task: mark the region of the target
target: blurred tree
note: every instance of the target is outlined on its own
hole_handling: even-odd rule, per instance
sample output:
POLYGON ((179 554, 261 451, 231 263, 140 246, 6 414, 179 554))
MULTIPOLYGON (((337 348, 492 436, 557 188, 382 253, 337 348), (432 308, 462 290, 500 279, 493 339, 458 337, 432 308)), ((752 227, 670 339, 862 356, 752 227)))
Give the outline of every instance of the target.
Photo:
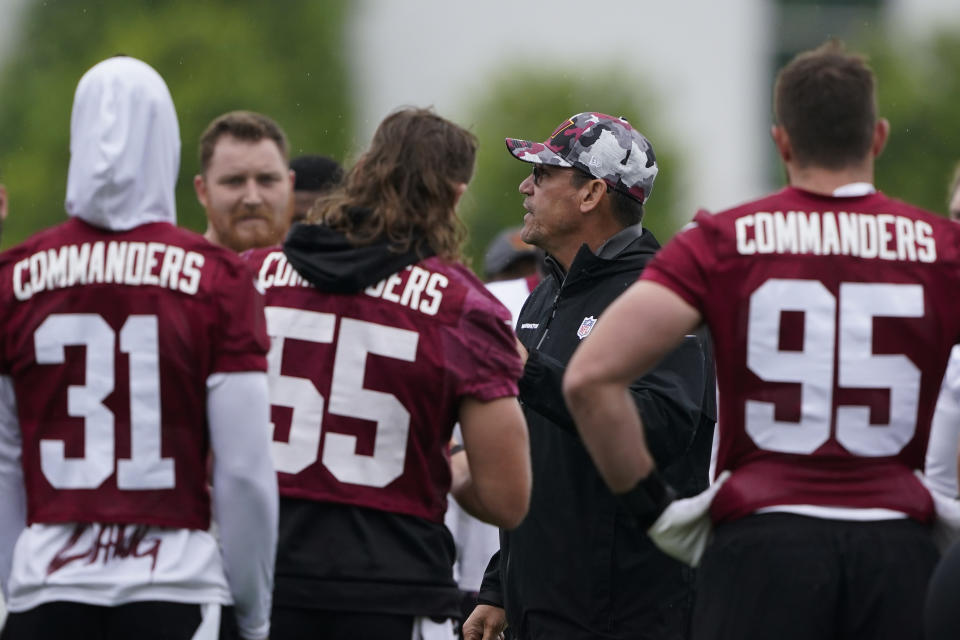
POLYGON ((0 75, 0 169, 11 196, 12 207, 2 242, 9 247, 37 230, 63 220, 69 148, 69 122, 73 93, 82 74, 92 65, 116 52, 131 55, 151 64, 166 79, 179 114, 183 152, 177 190, 178 218, 182 225, 202 232, 206 220, 192 188, 192 176, 199 171, 197 145, 200 133, 214 117, 229 110, 246 109, 262 112, 276 119, 288 133, 292 154, 316 152, 342 158, 353 145, 353 106, 349 101, 346 36, 347 0, 265 3, 254 0, 48 0, 31 4, 26 12, 17 48, 0 75))
POLYGON ((904 43, 894 39, 877 37, 866 41, 863 49, 869 53, 871 65, 877 74, 879 114, 891 121, 891 134, 886 148, 877 161, 875 182, 887 194, 939 213, 946 213, 947 192, 954 168, 960 159, 960 114, 956 108, 960 101, 960 36, 955 31, 940 33, 918 43, 904 43))
POLYGON ((538 69, 513 71, 488 83, 481 84, 470 116, 463 118, 480 140, 475 177, 464 198, 461 211, 470 230, 467 252, 472 258, 474 269, 480 269, 486 247, 495 234, 503 228, 521 225, 523 217, 522 197, 517 186, 531 170, 531 165, 513 159, 505 147, 504 138, 513 137, 540 142, 546 140, 558 125, 573 114, 586 111, 596 111, 624 117, 651 141, 660 170, 647 206, 643 222, 663 244, 693 212, 675 212, 679 169, 673 145, 657 126, 657 105, 648 92, 641 100, 636 89, 643 83, 625 82, 616 76, 580 75, 560 70, 551 72, 538 69))

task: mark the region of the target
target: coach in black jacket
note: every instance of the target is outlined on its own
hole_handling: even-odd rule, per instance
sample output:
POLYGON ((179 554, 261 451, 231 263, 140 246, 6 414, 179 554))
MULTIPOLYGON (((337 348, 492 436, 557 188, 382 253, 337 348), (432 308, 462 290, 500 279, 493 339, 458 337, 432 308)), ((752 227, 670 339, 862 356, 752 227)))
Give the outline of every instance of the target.
MULTIPOLYGON (((508 621, 508 637, 524 639, 648 638, 662 640, 686 639, 692 596, 691 570, 660 552, 604 485, 577 434, 562 397, 561 382, 567 362, 605 308, 637 278, 660 244, 639 224, 657 169, 650 143, 624 120, 592 112, 572 116, 544 144, 508 139, 506 144, 515 157, 533 164, 533 172, 519 187, 526 197, 523 240, 547 250, 549 274, 525 303, 518 322, 517 334, 529 354, 520 384, 520 396, 528 423, 534 479, 529 514, 519 528, 501 533, 501 551, 490 560, 476 611, 464 625, 465 640, 493 639, 508 621)), ((666 479, 685 496, 705 489, 716 410, 713 365, 707 341, 692 335, 655 370, 634 383, 631 390, 648 430, 647 440, 666 479)))

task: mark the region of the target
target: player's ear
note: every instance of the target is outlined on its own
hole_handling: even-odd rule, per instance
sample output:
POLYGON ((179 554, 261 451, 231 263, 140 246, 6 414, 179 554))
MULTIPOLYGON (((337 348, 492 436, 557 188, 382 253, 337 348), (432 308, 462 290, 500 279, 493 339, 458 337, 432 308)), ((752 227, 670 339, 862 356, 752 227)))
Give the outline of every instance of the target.
POLYGON ((871 147, 871 152, 873 157, 878 157, 884 148, 889 135, 890 127, 889 121, 885 118, 879 118, 876 123, 874 128, 873 141, 871 147))
POLYGON ((194 178, 193 183, 198 200, 202 206, 207 207, 207 195, 206 184, 204 178, 201 174, 197 174, 194 178))
POLYGON ((454 207, 456 207, 459 203, 469 184, 463 181, 462 183, 456 183, 454 186, 455 190, 455 194, 454 207))
POLYGON ((775 124, 771 126, 771 136, 779 154, 783 162, 788 164, 792 159, 792 147, 786 130, 780 125, 775 124))

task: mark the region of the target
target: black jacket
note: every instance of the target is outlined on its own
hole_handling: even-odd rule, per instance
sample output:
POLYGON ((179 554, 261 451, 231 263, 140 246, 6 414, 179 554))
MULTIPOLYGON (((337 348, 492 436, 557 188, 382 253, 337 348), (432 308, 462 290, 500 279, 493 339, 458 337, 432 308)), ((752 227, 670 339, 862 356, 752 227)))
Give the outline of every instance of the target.
MULTIPOLYGON (((516 638, 684 638, 692 591, 690 570, 657 550, 632 517, 623 510, 603 482, 587 454, 562 397, 561 384, 566 365, 593 320, 636 279, 660 245, 646 229, 612 260, 598 257, 584 244, 566 275, 548 258, 552 273, 533 291, 521 311, 516 332, 530 354, 520 385, 520 395, 529 428, 533 473, 533 488, 529 513, 519 528, 501 533, 501 551, 490 562, 480 593, 481 602, 503 606, 516 638)), ((653 371, 634 383, 630 388, 645 424, 647 441, 663 475, 683 495, 694 495, 705 488, 716 411, 713 366, 708 340, 690 336, 653 371)))

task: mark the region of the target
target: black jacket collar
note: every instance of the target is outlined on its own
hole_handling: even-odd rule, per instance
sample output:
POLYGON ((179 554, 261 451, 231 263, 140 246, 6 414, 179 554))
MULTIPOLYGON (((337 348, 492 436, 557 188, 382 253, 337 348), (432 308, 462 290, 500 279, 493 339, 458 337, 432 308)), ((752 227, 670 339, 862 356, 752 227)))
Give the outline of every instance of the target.
POLYGON ((570 270, 566 273, 558 262, 548 254, 545 259, 547 275, 555 280, 558 286, 568 287, 574 286, 577 281, 598 274, 615 273, 631 267, 626 266, 632 261, 624 259, 645 256, 648 261, 660 248, 660 244, 649 230, 644 228, 641 234, 635 238, 615 256, 608 258, 602 258, 596 255, 586 243, 582 244, 570 266, 570 270))

